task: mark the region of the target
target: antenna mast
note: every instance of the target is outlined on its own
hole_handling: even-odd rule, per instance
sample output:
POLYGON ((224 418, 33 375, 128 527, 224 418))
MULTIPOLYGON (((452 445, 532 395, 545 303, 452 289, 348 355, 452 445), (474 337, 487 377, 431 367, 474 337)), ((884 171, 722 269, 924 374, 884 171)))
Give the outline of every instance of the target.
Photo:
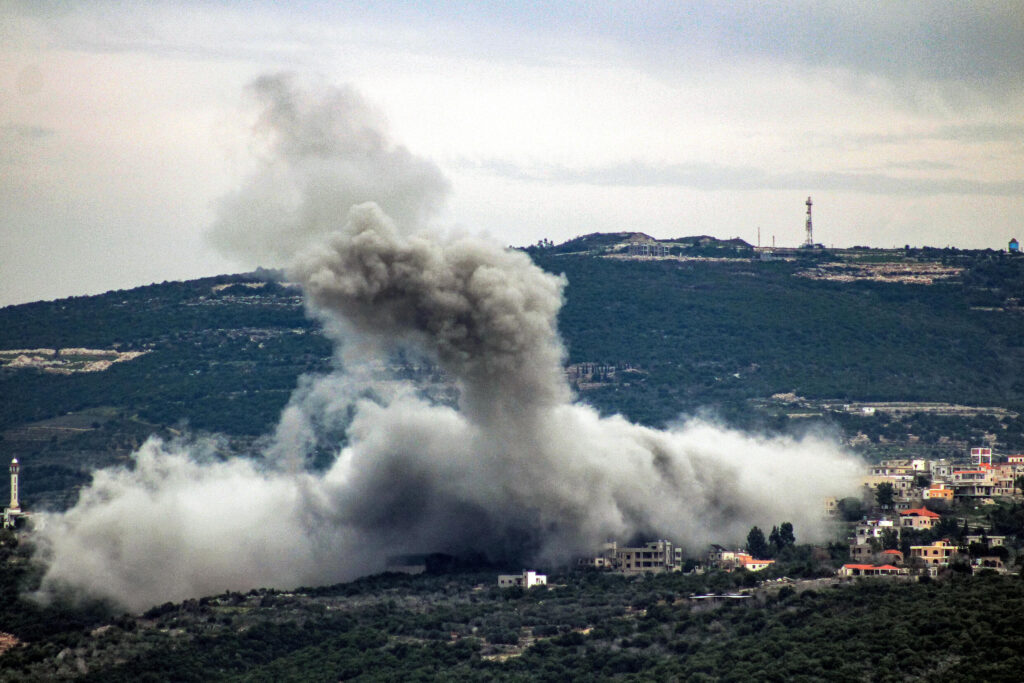
POLYGON ((814 247, 812 227, 812 200, 809 195, 805 203, 807 207, 806 228, 806 238, 803 246, 809 248, 814 247))

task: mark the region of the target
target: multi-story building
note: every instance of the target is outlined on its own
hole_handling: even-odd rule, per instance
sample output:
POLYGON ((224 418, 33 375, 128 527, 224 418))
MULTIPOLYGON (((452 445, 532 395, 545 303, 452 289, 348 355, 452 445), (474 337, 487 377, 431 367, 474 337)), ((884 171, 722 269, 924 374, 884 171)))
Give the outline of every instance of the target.
POLYGON ((661 573, 681 570, 683 562, 682 549, 665 540, 651 541, 640 547, 616 547, 614 551, 615 561, 615 569, 626 574, 645 573, 661 573))
POLYGON ((955 470, 952 475, 952 484, 956 498, 990 497, 994 495, 995 484, 990 468, 980 468, 967 470, 955 470))
POLYGON ((883 518, 874 520, 863 520, 855 526, 854 533, 854 542, 859 545, 867 544, 872 539, 876 539, 880 538, 886 529, 892 529, 896 528, 893 520, 883 518))
POLYGON ((633 242, 628 247, 629 256, 650 257, 658 257, 662 258, 670 255, 670 248, 666 245, 651 241, 653 242, 633 242))
POLYGON ((970 457, 971 464, 977 466, 992 465, 992 449, 988 447, 977 447, 971 448, 970 457))
POLYGON ((948 566, 950 560, 957 552, 957 547, 951 543, 946 539, 943 539, 926 546, 911 546, 911 557, 923 561, 926 565, 933 566, 948 566))
POLYGON ((607 542, 598 556, 583 558, 578 561, 578 565, 616 571, 626 574, 657 573, 681 571, 683 564, 683 550, 666 539, 646 543, 639 547, 619 547, 615 541, 607 542))
POLYGON ((933 480, 949 481, 956 466, 946 459, 934 460, 930 462, 929 470, 933 480))

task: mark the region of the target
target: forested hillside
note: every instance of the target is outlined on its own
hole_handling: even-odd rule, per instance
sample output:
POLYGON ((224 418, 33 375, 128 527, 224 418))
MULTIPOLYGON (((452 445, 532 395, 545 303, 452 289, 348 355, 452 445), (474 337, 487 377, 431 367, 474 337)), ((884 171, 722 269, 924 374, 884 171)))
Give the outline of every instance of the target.
MULTIPOLYGON (((998 253, 919 250, 881 256, 894 266, 936 264, 958 273, 930 284, 806 278, 808 270, 836 264, 837 256, 817 250, 787 261, 731 258, 650 260, 600 257, 585 251, 615 241, 592 235, 563 245, 528 249, 541 267, 567 276, 566 301, 559 320, 571 365, 593 363, 596 376, 570 375, 582 400, 655 426, 708 407, 736 425, 785 430, 816 420, 835 425, 850 438, 859 435, 872 447, 958 448, 985 438, 1001 449, 1024 449, 1024 312, 1024 259, 998 253), (828 398, 837 402, 876 401, 942 402, 983 407, 968 415, 906 409, 901 413, 853 414, 820 403, 828 398), (779 393, 807 399, 801 404, 771 398, 779 393)), ((121 460, 150 433, 215 432, 229 436, 224 448, 239 451, 272 428, 301 374, 328 371, 332 348, 315 323, 306 318, 299 291, 258 273, 152 285, 131 290, 0 309, 0 351, 73 348, 148 352, 98 372, 55 373, 44 368, 10 362, 19 354, 0 356, 0 458, 18 457, 33 468, 22 493, 30 500, 63 507, 94 468, 121 460)))
POLYGON ((673 418, 681 410, 786 392, 808 397, 869 401, 941 401, 1018 409, 1024 406, 1024 315, 1019 311, 978 307, 978 298, 1024 300, 1020 281, 1024 259, 976 256, 966 277, 926 286, 876 282, 831 282, 795 276, 806 264, 799 261, 641 261, 541 254, 536 259, 545 269, 567 275, 566 303, 560 320, 572 362, 631 363, 643 370, 642 383, 598 393, 595 399, 607 408, 625 410, 637 418, 655 423, 673 418), (997 282, 974 284, 997 270, 1002 273, 997 282), (999 283, 1009 289, 1004 295, 997 291, 999 283))

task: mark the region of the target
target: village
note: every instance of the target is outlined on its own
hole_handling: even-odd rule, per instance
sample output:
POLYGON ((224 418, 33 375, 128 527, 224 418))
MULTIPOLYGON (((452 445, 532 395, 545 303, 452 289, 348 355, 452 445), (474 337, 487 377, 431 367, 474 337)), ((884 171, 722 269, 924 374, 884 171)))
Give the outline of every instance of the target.
MULTIPOLYGON (((1019 503, 1024 493, 1024 454, 994 456, 991 448, 976 447, 963 459, 891 459, 867 466, 858 498, 825 498, 823 514, 833 522, 837 539, 831 545, 813 547, 821 556, 845 544, 846 560, 835 572, 836 578, 877 577, 911 579, 924 576, 935 578, 947 572, 1009 574, 1024 555, 1005 535, 994 533, 987 510, 998 507, 997 501, 1019 503)), ((743 549, 713 544, 699 557, 685 557, 683 548, 664 538, 634 546, 622 546, 610 539, 595 555, 577 559, 577 569, 613 572, 628 576, 674 572, 705 572, 710 570, 764 572, 777 563, 776 552, 795 543, 793 524, 784 522, 767 536, 754 526, 743 549)), ((529 587, 546 585, 547 577, 529 569, 520 574, 500 575, 499 587, 529 587)))

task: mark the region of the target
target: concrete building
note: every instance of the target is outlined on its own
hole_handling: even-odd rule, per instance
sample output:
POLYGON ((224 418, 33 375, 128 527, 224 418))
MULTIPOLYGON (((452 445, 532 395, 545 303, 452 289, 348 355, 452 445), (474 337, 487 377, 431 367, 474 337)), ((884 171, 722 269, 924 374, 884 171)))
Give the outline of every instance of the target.
POLYGON ((973 447, 970 452, 970 461, 974 466, 992 465, 992 449, 988 447, 973 447))
POLYGON ((874 520, 863 520, 855 526, 854 533, 854 542, 859 545, 869 543, 871 539, 879 539, 886 529, 894 529, 896 526, 893 520, 883 518, 874 520))
POLYGON ((957 469, 953 463, 946 459, 934 460, 930 462, 929 470, 933 480, 948 481, 950 480, 955 469, 957 469))
POLYGON ((666 540, 658 540, 636 547, 619 547, 615 541, 606 542, 597 556, 581 558, 577 561, 577 566, 610 570, 625 574, 658 573, 681 571, 683 564, 683 549, 666 540))
POLYGON ((1005 544, 1005 536, 993 536, 971 535, 966 535, 965 540, 966 544, 977 543, 986 543, 990 548, 1002 546, 1005 544))
POLYGON ((922 499, 932 499, 942 500, 952 503, 954 496, 954 489, 944 483, 939 482, 933 483, 923 492, 922 499))
POLYGON ((973 575, 983 570, 992 570, 1000 574, 1004 574, 1008 573, 1002 558, 995 556, 989 556, 985 557, 980 557, 972 559, 971 563, 973 575))
POLYGON ((914 465, 914 461, 908 460, 884 460, 876 465, 872 466, 870 471, 871 475, 887 477, 913 475, 918 471, 914 465))
POLYGON ((628 245, 628 252, 630 256, 659 258, 663 258, 670 255, 670 248, 666 245, 655 242, 634 242, 628 245))
POLYGON ((521 574, 515 575, 499 575, 498 580, 498 585, 502 588, 521 587, 527 589, 548 584, 546 575, 538 574, 534 571, 524 570, 521 574))
POLYGON ((995 494, 996 485, 990 469, 983 467, 979 469, 963 470, 954 470, 952 477, 952 482, 955 498, 967 498, 990 497, 995 494))
POLYGON ((613 545, 615 564, 614 569, 626 574, 651 573, 660 573, 676 571, 681 571, 683 562, 682 548, 677 546, 666 540, 658 540, 653 542, 649 542, 639 547, 618 547, 613 545))

